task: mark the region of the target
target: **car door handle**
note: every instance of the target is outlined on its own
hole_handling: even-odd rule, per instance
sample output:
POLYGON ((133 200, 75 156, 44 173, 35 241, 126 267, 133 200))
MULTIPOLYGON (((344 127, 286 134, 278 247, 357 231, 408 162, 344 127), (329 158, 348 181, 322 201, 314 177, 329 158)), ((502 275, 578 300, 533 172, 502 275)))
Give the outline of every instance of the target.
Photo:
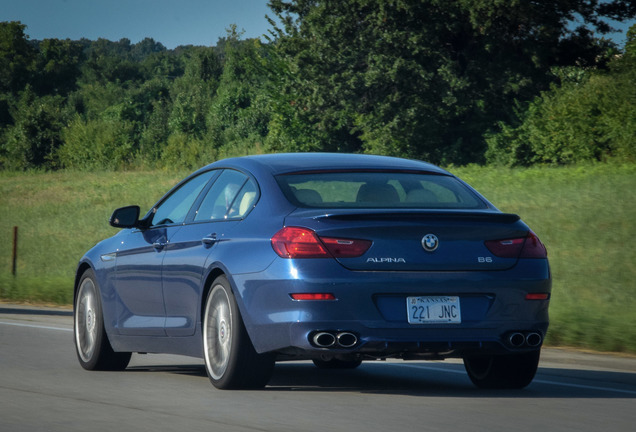
POLYGON ((168 242, 162 242, 158 241, 153 243, 153 247, 157 252, 161 251, 166 247, 167 243, 168 242))
POLYGON ((213 245, 218 242, 227 241, 230 239, 228 238, 218 238, 216 233, 213 233, 207 236, 206 236, 201 239, 202 244, 207 248, 212 246, 213 245))
POLYGON ((216 235, 216 233, 212 233, 214 234, 211 234, 202 238, 201 241, 204 246, 209 247, 213 245, 215 243, 219 241, 219 240, 216 235))

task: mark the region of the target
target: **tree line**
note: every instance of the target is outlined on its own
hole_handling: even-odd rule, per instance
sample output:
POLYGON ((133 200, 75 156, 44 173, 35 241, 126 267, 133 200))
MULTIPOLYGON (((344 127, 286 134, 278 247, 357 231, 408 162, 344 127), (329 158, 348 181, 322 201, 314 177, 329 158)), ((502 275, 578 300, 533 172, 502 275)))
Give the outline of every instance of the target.
POLYGON ((182 46, 169 50, 149 37, 134 45, 128 40, 30 40, 21 22, 0 22, 0 170, 55 169, 123 169, 139 167, 196 167, 222 157, 255 153, 290 151, 363 152, 417 158, 440 164, 493 163, 518 166, 539 163, 563 164, 594 160, 636 160, 636 27, 632 27, 623 50, 597 35, 610 31, 604 19, 634 19, 636 7, 631 1, 565 0, 518 1, 488 0, 292 0, 270 0, 273 17, 266 40, 244 39, 233 25, 214 47, 182 46))

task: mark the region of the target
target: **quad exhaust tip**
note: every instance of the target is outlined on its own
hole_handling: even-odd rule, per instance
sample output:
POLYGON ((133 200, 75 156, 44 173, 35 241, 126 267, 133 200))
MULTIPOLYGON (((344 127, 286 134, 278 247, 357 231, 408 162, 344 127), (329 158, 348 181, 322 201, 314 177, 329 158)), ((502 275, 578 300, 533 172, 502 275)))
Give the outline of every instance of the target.
POLYGON ((526 341, 526 337, 521 333, 517 332, 513 332, 508 338, 509 344, 514 347, 520 347, 524 345, 526 341))
POLYGON ((312 340, 315 345, 322 348, 328 348, 334 346, 336 342, 336 337, 332 333, 326 332, 319 332, 314 335, 312 340))
POLYGON ((524 347, 522 346, 536 347, 540 346, 543 340, 543 338, 541 334, 537 332, 530 332, 524 333, 518 332, 514 332, 509 334, 507 340, 510 346, 517 348, 524 347))
POLYGON ((354 347, 358 342, 357 336, 354 333, 346 331, 339 332, 331 331, 319 331, 310 336, 310 342, 315 346, 321 348, 333 348, 331 347, 349 348, 354 347))
POLYGON ((347 332, 341 332, 337 334, 337 341, 338 345, 345 348, 349 348, 355 346, 357 343, 357 337, 353 333, 347 332))
POLYGON ((542 335, 536 332, 531 332, 526 335, 526 342, 528 346, 532 347, 536 347, 540 345, 541 345, 542 341, 543 337, 542 339, 542 335))

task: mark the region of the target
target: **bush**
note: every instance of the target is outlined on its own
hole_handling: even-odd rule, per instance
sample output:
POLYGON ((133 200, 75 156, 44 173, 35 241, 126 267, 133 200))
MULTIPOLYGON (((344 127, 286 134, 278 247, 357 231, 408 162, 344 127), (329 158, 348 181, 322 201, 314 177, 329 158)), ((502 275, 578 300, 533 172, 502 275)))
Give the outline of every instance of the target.
POLYGON ((133 162, 135 156, 134 152, 133 129, 132 123, 111 118, 84 121, 78 115, 63 132, 64 143, 57 152, 57 157, 62 167, 83 170, 87 170, 99 168, 104 169, 113 169, 124 168, 133 162))
POLYGON ((556 71, 561 82, 561 86, 553 86, 550 91, 543 92, 525 107, 516 107, 517 122, 513 124, 499 123, 499 131, 485 137, 488 144, 486 155, 487 162, 504 165, 559 164, 612 160, 620 162, 636 162, 636 63, 636 26, 630 32, 625 54, 612 62, 609 71, 588 71, 576 68, 563 68, 556 71))
POLYGON ((62 143, 62 132, 67 115, 64 108, 63 98, 59 96, 53 96, 37 97, 29 87, 22 93, 13 113, 14 124, 8 127, 4 134, 4 138, 0 143, 0 167, 9 170, 26 170, 36 168, 43 168, 48 169, 57 168, 56 152, 62 143))
POLYGON ((162 153, 161 160, 162 165, 169 169, 197 169, 214 161, 216 156, 216 151, 213 146, 200 139, 189 136, 183 133, 174 133, 168 138, 168 142, 162 153))

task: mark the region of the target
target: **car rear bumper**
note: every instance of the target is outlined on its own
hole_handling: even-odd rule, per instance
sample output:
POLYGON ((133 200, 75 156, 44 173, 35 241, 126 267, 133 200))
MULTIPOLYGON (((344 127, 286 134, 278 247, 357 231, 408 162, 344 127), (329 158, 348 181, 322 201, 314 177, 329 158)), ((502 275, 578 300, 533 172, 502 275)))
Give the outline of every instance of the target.
MULTIPOLYGON (((539 348, 548 329, 548 311, 551 282, 547 260, 522 260, 511 270, 484 272, 354 272, 326 260, 281 260, 277 261, 264 272, 233 276, 233 282, 238 303, 248 332, 258 352, 275 351, 306 358, 328 355, 357 354, 370 357, 458 357, 471 353, 492 353, 531 350, 539 348), (409 324, 407 320, 407 296, 459 296, 461 307, 461 322, 452 324, 409 324), (291 299, 291 293, 332 293, 337 299, 322 301, 296 301, 291 299), (322 332, 332 335, 336 341, 330 346, 315 341, 316 335, 322 332), (337 340, 341 332, 355 335, 355 343, 340 344, 337 340), (527 293, 548 293, 547 300, 526 300, 527 293)), ((325 341, 330 343, 330 336, 325 336, 325 341)))

